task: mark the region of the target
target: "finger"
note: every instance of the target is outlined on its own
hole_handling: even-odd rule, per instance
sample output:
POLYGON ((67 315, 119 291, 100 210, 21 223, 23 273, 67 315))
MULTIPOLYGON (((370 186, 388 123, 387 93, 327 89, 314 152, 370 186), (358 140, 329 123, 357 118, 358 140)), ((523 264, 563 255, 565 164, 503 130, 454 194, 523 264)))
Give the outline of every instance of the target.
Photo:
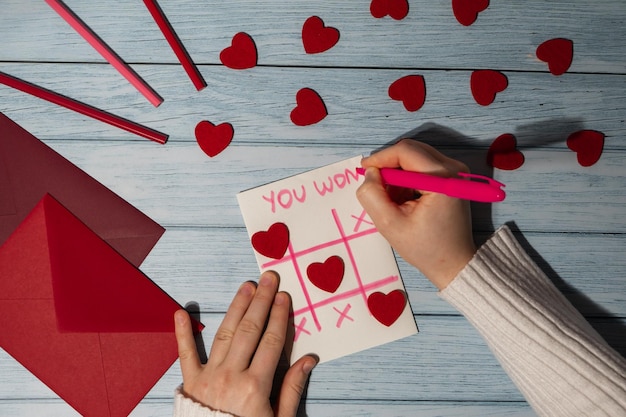
POLYGON ((276 293, 278 288, 278 277, 273 272, 267 271, 262 274, 257 288, 253 298, 245 314, 239 323, 233 337, 231 347, 225 360, 232 363, 235 368, 240 370, 247 369, 261 337, 276 293))
POLYGON ((197 350, 193 333, 191 322, 189 315, 184 309, 177 310, 174 315, 175 327, 175 334, 178 346, 178 353, 180 360, 180 364, 183 377, 183 382, 186 380, 193 379, 197 373, 201 370, 202 366, 197 350))
POLYGON ((441 172, 444 158, 446 157, 430 146, 417 141, 407 139, 403 139, 395 145, 377 152, 362 160, 362 165, 366 168, 372 166, 380 168, 384 167, 395 168, 399 167, 406 170, 436 174, 441 172))
POLYGON ((357 190, 357 198, 362 206, 368 214, 379 230, 387 228, 383 222, 398 218, 401 212, 396 203, 392 201, 382 181, 380 171, 376 168, 371 167, 366 170, 364 181, 357 190))
POLYGON ((313 356, 305 356, 292 365, 285 375, 279 394, 276 406, 276 416, 281 417, 294 416, 297 412, 301 398, 311 371, 318 362, 313 356))
POLYGON ((267 326, 256 351, 250 367, 250 372, 255 375, 264 383, 264 385, 270 387, 285 344, 290 308, 290 300, 288 294, 280 292, 275 296, 267 326))
POLYGON ((238 326, 248 309, 256 291, 256 287, 254 283, 250 282, 245 282, 240 287, 232 301, 223 320, 218 329, 215 335, 208 361, 216 364, 222 363, 226 358, 231 347, 232 342, 238 326))

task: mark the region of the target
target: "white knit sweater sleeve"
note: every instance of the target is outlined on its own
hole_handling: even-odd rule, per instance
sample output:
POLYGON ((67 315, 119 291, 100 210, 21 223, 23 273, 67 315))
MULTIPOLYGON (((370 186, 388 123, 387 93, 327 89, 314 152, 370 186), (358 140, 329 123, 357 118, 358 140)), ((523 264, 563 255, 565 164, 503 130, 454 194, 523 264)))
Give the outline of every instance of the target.
POLYGON ((472 260, 447 288, 440 292, 440 296, 460 311, 476 328, 486 341, 496 357, 538 415, 551 417, 560 416, 626 416, 626 360, 611 348, 559 291, 524 251, 507 227, 502 227, 480 249, 472 260))
POLYGON ((203 405, 184 395, 181 386, 176 389, 174 401, 174 411, 173 416, 176 417, 236 417, 230 414, 214 410, 203 405))

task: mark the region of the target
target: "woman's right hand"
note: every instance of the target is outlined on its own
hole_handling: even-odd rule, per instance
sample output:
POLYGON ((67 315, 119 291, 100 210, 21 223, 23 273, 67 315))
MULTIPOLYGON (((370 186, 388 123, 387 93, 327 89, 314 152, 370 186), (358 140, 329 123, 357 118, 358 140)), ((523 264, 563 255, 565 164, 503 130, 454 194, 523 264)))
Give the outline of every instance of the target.
POLYGON ((409 139, 404 139, 396 144, 363 159, 361 164, 366 170, 365 180, 357 192, 357 197, 379 231, 402 258, 417 268, 440 290, 445 288, 472 258, 476 251, 472 235, 470 210, 468 201, 452 198, 442 194, 418 191, 422 195, 415 199, 412 192, 409 199, 405 196, 399 201, 390 188, 384 185, 379 170, 381 168, 396 168, 446 177, 454 177, 460 172, 468 172, 467 165, 447 157, 429 145, 409 139))

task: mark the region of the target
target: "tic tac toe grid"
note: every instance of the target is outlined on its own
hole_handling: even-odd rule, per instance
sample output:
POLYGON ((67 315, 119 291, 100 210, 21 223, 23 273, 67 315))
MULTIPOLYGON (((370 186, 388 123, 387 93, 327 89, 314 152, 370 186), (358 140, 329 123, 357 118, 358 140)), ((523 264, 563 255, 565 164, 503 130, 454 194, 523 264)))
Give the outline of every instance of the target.
POLYGON ((313 331, 321 332, 322 324, 317 314, 317 310, 330 305, 338 315, 335 325, 340 328, 344 320, 353 321, 349 311, 353 306, 349 303, 338 308, 342 301, 354 299, 359 299, 367 305, 368 294, 377 289, 399 280, 399 275, 392 275, 369 282, 364 282, 363 275, 353 250, 353 242, 375 234, 377 230, 367 218, 364 210, 358 215, 349 216, 355 221, 350 231, 341 220, 336 209, 332 209, 330 213, 337 232, 337 237, 328 241, 306 248, 297 248, 292 242, 293 236, 291 236, 287 251, 283 258, 263 263, 261 268, 265 269, 284 264, 291 264, 297 277, 307 305, 293 312, 295 332, 294 342, 303 334, 311 335, 313 331), (301 258, 331 248, 345 252, 347 260, 342 256, 346 270, 353 272, 348 275, 344 271, 344 276, 354 276, 354 287, 338 293, 328 293, 327 298, 315 299, 311 296, 312 283, 307 279, 305 270, 306 266, 301 264, 301 258), (314 323, 309 327, 307 313, 314 323))

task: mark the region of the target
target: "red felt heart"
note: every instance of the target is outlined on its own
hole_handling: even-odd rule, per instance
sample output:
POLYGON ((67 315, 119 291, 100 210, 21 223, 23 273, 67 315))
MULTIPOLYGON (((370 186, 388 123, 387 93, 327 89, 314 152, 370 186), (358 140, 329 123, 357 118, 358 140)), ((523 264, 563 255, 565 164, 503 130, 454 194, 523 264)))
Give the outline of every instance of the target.
POLYGON ((498 71, 490 70, 478 70, 471 73, 470 83, 472 95, 477 103, 483 106, 486 106, 490 104, 495 100, 496 94, 506 89, 508 85, 508 79, 504 74, 498 71))
POLYGON ((426 96, 426 87, 424 77, 420 75, 408 75, 393 82, 390 86, 388 90, 389 97, 402 102, 406 110, 413 112, 419 110, 424 104, 426 96))
POLYGON ((392 325, 400 316, 404 310, 406 303, 406 297, 404 291, 400 290, 395 290, 387 294, 380 292, 374 292, 369 296, 367 301, 368 307, 371 313, 379 322, 388 327, 392 325))
POLYGON ((290 118, 294 124, 300 126, 305 126, 317 123, 325 118, 328 113, 323 100, 315 90, 308 88, 301 88, 296 95, 296 107, 291 111, 290 118))
POLYGON ((273 259, 281 259, 287 250, 289 243, 289 229, 284 223, 273 223, 267 231, 260 231, 253 234, 251 241, 253 248, 260 254, 273 259))
POLYGON ((452 7, 454 15, 459 23, 465 26, 470 26, 476 21, 478 14, 486 9, 489 5, 489 0, 452 0, 452 7))
POLYGON ((577 153, 577 159, 580 165, 584 167, 588 167, 594 165, 599 159, 603 151, 605 135, 601 132, 593 130, 581 130, 571 134, 567 140, 567 146, 573 151, 577 153))
POLYGON ((325 25, 322 19, 317 16, 311 16, 304 22, 302 29, 302 41, 306 53, 311 54, 321 53, 326 51, 333 47, 338 42, 340 34, 336 28, 325 25))
POLYGON ((538 59, 547 63, 550 73, 557 76, 561 75, 567 71, 571 65, 573 58, 573 43, 571 40, 562 38, 556 38, 544 42, 537 47, 536 54, 538 59))
POLYGON ((232 69, 248 69, 257 66, 257 51, 255 43, 252 37, 246 33, 242 32, 238 32, 233 38, 230 46, 221 51, 220 56, 220 61, 226 66, 232 69))
POLYGON ((224 123, 216 125, 208 121, 200 121, 195 128, 195 137, 200 147, 208 156, 213 157, 222 152, 232 141, 234 134, 233 126, 229 123, 224 123))
POLYGON ((517 141, 515 136, 511 134, 503 134, 494 140, 489 149, 487 155, 487 162, 490 166, 504 170, 514 170, 522 166, 525 160, 524 156, 517 148, 517 141))
POLYGON ((327 292, 332 293, 336 291, 342 282, 344 274, 344 263, 342 258, 338 256, 331 256, 323 262, 316 262, 309 265, 306 272, 309 279, 315 286, 327 292))
POLYGON ((384 17, 388 15, 396 20, 401 20, 407 16, 409 9, 409 5, 408 0, 372 0, 370 4, 370 11, 372 16, 376 18, 380 18, 384 17))

